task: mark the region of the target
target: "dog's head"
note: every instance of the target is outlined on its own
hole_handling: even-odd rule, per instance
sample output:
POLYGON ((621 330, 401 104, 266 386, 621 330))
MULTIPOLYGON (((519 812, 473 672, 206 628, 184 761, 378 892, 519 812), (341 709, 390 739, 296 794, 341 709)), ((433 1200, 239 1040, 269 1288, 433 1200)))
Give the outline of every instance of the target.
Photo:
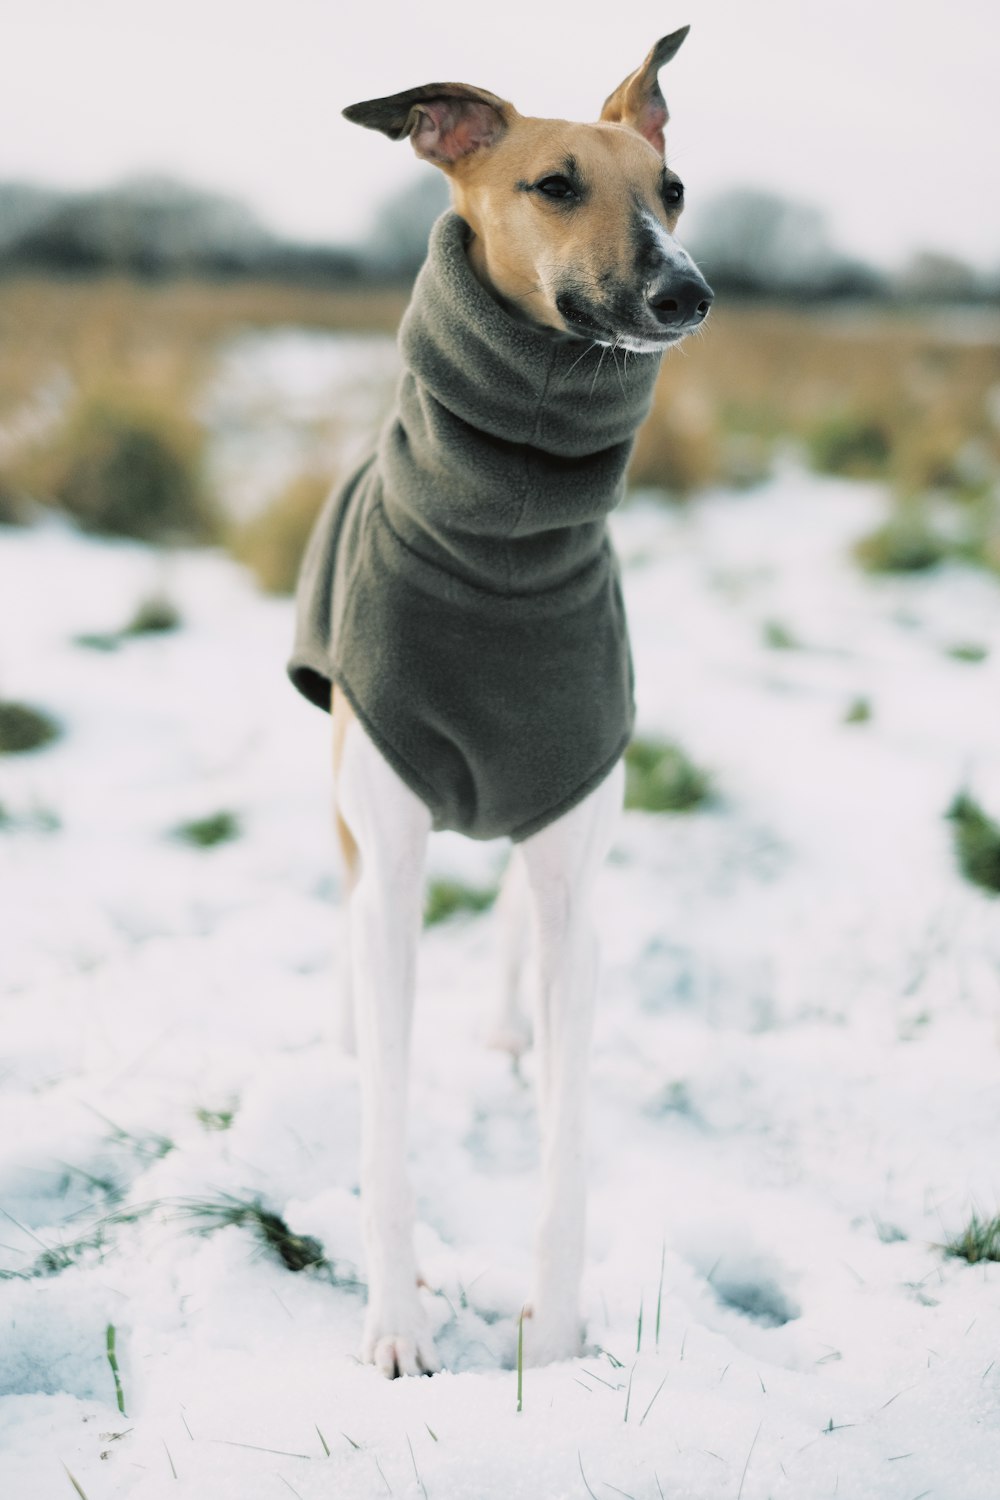
POLYGON ((685 200, 682 182, 666 164, 664 130, 669 114, 657 79, 660 68, 674 56, 688 33, 686 27, 657 42, 640 67, 607 98, 597 123, 585 124, 521 116, 511 104, 482 89, 455 83, 430 84, 347 108, 346 118, 397 139, 409 137, 417 155, 441 168, 451 179, 455 207, 474 232, 469 256, 480 279, 516 314, 566 335, 639 352, 652 352, 677 342, 704 322, 714 295, 674 233, 685 200))

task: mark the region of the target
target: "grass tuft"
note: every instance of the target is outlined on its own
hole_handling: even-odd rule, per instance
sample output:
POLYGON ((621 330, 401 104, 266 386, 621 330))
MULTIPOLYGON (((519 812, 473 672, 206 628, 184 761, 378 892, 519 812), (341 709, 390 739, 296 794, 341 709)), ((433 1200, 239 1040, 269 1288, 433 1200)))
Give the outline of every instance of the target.
POLYGON ((228 1130, 231 1126, 235 1117, 235 1109, 212 1110, 200 1106, 195 1112, 195 1116, 198 1121, 206 1130, 219 1132, 228 1130))
POLYGON ((967 880, 992 894, 1000 894, 1000 826, 990 818, 968 793, 960 792, 945 815, 953 822, 954 847, 960 870, 967 880))
POLYGON ((497 890, 469 887, 457 881, 442 879, 429 882, 425 903, 424 926, 430 927, 461 914, 479 914, 489 909, 496 900, 497 890))
POLYGON ((670 742, 636 738, 625 751, 626 782, 625 809, 653 812, 682 812, 692 810, 708 802, 712 795, 712 784, 709 774, 695 766, 679 746, 670 742))
POLYGON ((989 648, 982 644, 971 642, 959 642, 948 648, 946 654, 951 658, 958 661, 975 664, 985 661, 989 655, 989 648))
POLYGON ((856 559, 867 571, 875 573, 909 573, 927 571, 943 562, 949 553, 948 544, 930 525, 921 506, 912 502, 900 505, 884 524, 855 543, 853 551, 856 559))
POLYGON ((1000 1215, 990 1219, 982 1219, 974 1212, 965 1229, 942 1247, 947 1255, 963 1259, 972 1264, 987 1262, 1000 1262, 1000 1215))
POLYGON ((820 472, 855 477, 877 477, 885 473, 892 455, 892 437, 886 425, 863 414, 844 412, 829 415, 820 420, 808 434, 807 441, 812 466, 820 472))
POLYGON ((852 700, 845 712, 843 722, 847 724, 854 724, 867 723, 872 719, 873 713, 872 705, 869 699, 860 696, 852 700))
POLYGON ((107 632, 84 632, 73 637, 73 643, 78 647, 108 654, 117 651, 128 639, 171 632, 181 627, 182 619, 177 607, 164 594, 154 594, 141 601, 129 621, 118 630, 107 632))
POLYGON ((152 595, 141 601, 131 619, 123 628, 120 634, 124 637, 133 637, 146 635, 167 633, 178 629, 182 622, 180 613, 176 606, 163 594, 152 595))
POLYGON ((764 622, 761 628, 761 634, 763 643, 767 648, 777 650, 796 650, 801 649, 801 642, 790 628, 780 621, 772 619, 764 622))
POLYGON ((249 1229, 265 1249, 293 1273, 309 1270, 325 1271, 338 1286, 357 1288, 360 1284, 353 1272, 337 1266, 326 1256, 323 1245, 312 1236, 300 1236, 291 1231, 279 1214, 265 1207, 259 1199, 241 1199, 234 1195, 224 1194, 217 1200, 182 1200, 178 1206, 180 1214, 196 1220, 199 1233, 207 1234, 232 1226, 249 1229))
POLYGON ((50 1277, 78 1264, 87 1251, 104 1249, 109 1243, 113 1230, 119 1226, 138 1222, 149 1214, 158 1205, 152 1203, 129 1208, 117 1209, 106 1215, 73 1241, 45 1247, 32 1263, 23 1269, 15 1271, 0 1267, 0 1282, 11 1280, 31 1280, 50 1277))
POLYGON ((14 754, 25 753, 38 749, 60 737, 62 731, 57 721, 44 711, 16 701, 0 702, 0 754, 14 754))
POLYGON ((242 831, 239 820, 233 812, 225 810, 220 811, 202 818, 178 825, 172 832, 172 837, 195 847, 204 849, 237 839, 242 831))
POLYGON ((85 394, 70 412, 61 429, 27 462, 21 481, 29 492, 69 513, 83 529, 101 535, 123 536, 154 542, 207 542, 219 537, 219 521, 201 481, 203 434, 181 406, 172 404, 163 392, 156 401, 108 386, 85 394))

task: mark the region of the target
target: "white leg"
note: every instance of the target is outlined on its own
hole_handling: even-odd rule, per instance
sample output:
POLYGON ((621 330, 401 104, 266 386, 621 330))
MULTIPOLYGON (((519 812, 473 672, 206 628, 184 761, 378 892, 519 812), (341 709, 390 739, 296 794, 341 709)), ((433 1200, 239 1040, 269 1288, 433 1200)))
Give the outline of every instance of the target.
POLYGON ((336 943, 337 991, 336 1036, 342 1051, 352 1056, 357 1052, 354 997, 353 992, 353 969, 351 953, 351 930, 350 903, 353 892, 353 878, 345 881, 340 897, 340 904, 337 916, 337 939, 336 943))
POLYGON ((523 982, 527 951, 528 892, 523 862, 514 852, 505 872, 496 906, 496 914, 501 946, 499 970, 499 988, 496 1007, 489 1033, 489 1045, 518 1059, 531 1043, 531 1026, 523 1006, 523 982))
POLYGON ((536 1365, 577 1355, 581 1341, 578 1301, 585 1235, 586 1109, 589 1055, 598 966, 597 942, 591 915, 592 885, 609 847, 623 801, 624 772, 621 763, 584 802, 520 846, 530 892, 538 962, 535 1043, 542 1149, 543 1205, 538 1231, 529 1318, 524 1325, 525 1357, 536 1365))
POLYGON ((346 730, 337 788, 339 810, 357 845, 359 861, 350 901, 351 951, 362 1108, 361 1153, 361 1203, 368 1264, 369 1292, 361 1354, 389 1377, 438 1368, 426 1314, 421 1304, 413 1244, 414 1205, 405 1165, 405 1133, 408 1068, 417 947, 422 911, 424 857, 431 820, 428 809, 390 768, 355 720, 346 730))

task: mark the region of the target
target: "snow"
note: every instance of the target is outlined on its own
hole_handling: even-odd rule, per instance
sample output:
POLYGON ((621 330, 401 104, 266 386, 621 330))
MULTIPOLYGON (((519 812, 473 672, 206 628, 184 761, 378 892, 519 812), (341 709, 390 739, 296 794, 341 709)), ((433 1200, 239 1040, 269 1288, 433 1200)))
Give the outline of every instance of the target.
MULTIPOLYGON (((228 559, 86 540, 56 523, 0 536, 0 687, 58 714, 66 733, 53 747, 0 763, 3 912, 0 1093, 0 1266, 19 1272, 104 1223, 104 1239, 56 1274, 0 1282, 0 1494, 15 1500, 74 1494, 64 1464, 89 1500, 247 1500, 423 1494, 435 1500, 634 1496, 634 1500, 996 1499, 1000 1473, 1000 1266, 945 1258, 940 1242, 1000 1205, 997 903, 959 878, 943 813, 961 785, 1000 809, 1000 587, 968 569, 879 582, 857 572, 848 549, 883 513, 879 489, 804 476, 790 468, 755 492, 712 495, 680 511, 640 495, 615 521, 634 639, 642 731, 675 737, 715 778, 715 804, 689 816, 626 815, 599 892, 605 966, 594 1054, 584 1358, 525 1374, 523 1412, 516 1412, 516 1319, 527 1290, 538 1179, 530 1054, 520 1072, 481 1043, 497 968, 488 916, 432 929, 422 943, 412 1088, 411 1158, 419 1208, 418 1250, 445 1374, 389 1384, 355 1361, 362 1309, 355 1066, 334 1045, 337 862, 331 829, 328 725, 284 681, 291 606, 261 597, 228 559), (239 1225, 203 1234, 183 1205, 227 1195, 259 1199, 323 1245, 339 1274, 291 1273, 239 1225), (78 634, 119 628, 144 596, 163 589, 180 608, 184 628, 103 654, 72 643, 78 634), (241 837, 204 851, 170 837, 178 823, 225 809, 240 818, 241 837), (104 1340, 114 1324, 127 1417, 119 1413, 104 1340), (946 650, 968 640, 995 648, 982 663, 956 661, 946 650), (781 621, 801 648, 768 648, 765 622, 781 621), (843 722, 855 698, 871 700, 870 722, 843 722), (233 1115, 223 1130, 198 1111, 233 1115)), ((497 877, 505 851, 438 835, 431 866, 482 884, 497 877)))

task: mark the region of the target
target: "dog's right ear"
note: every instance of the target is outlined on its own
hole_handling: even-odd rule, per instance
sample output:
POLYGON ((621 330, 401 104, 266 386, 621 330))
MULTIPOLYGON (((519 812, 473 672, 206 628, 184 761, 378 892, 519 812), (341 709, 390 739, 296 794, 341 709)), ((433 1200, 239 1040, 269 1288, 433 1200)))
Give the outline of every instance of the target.
POLYGON ((502 137, 516 113, 513 106, 487 91, 460 83, 432 83, 383 98, 358 103, 343 110, 343 114, 351 122, 380 131, 396 141, 409 136, 416 154, 447 171, 476 151, 490 148, 502 137))

